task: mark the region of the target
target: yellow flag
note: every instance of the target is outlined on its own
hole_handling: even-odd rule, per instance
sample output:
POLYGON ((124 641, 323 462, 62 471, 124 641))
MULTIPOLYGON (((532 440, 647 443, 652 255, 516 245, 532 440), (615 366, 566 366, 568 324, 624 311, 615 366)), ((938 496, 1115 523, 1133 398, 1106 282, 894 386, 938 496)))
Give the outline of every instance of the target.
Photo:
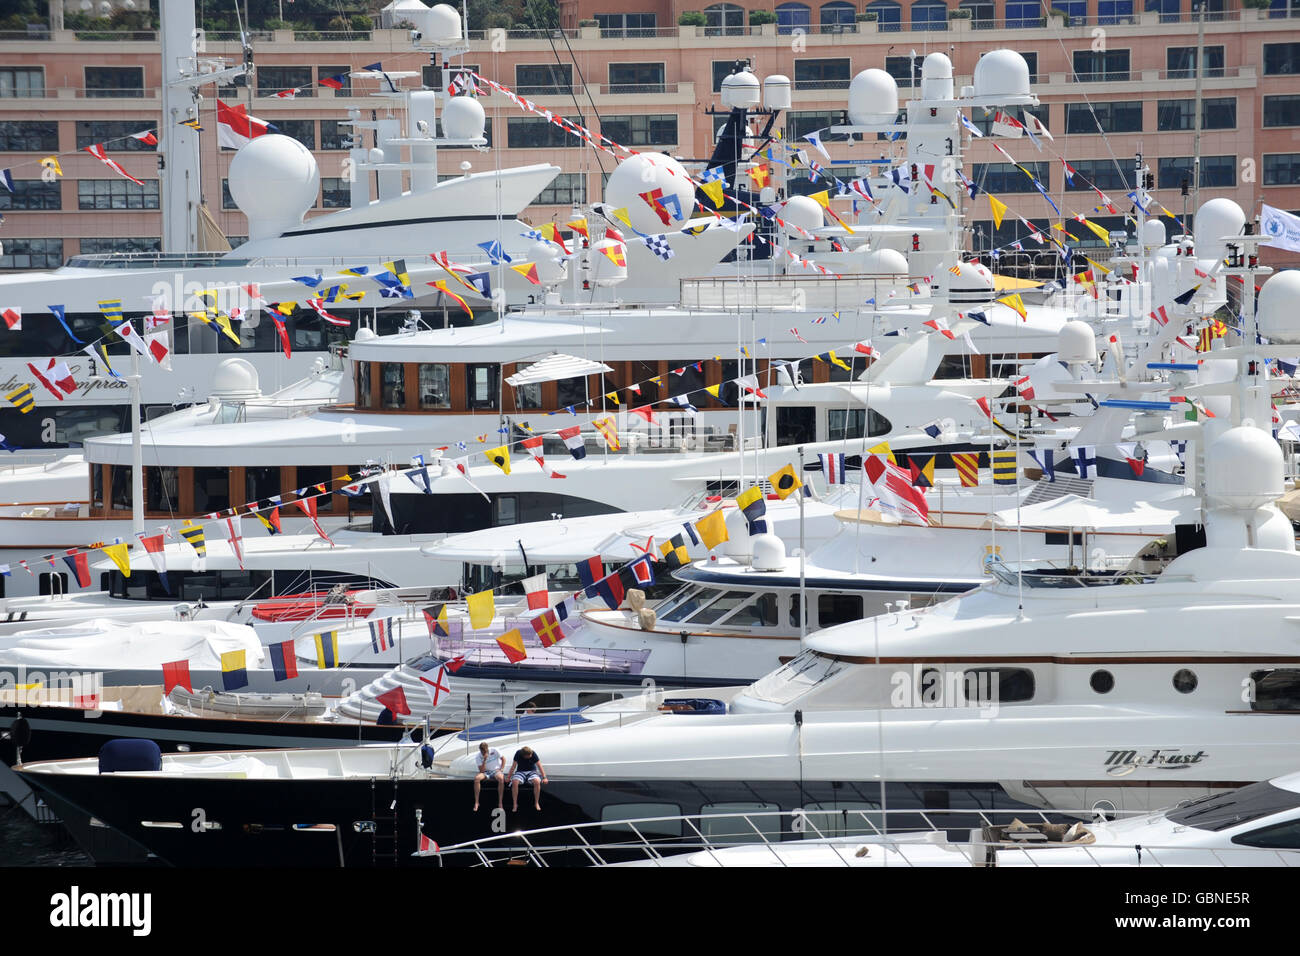
POLYGON ((724 190, 722 182, 718 180, 700 183, 700 189, 713 203, 716 208, 721 208, 723 204, 724 194, 724 190))
POLYGON ((56 156, 49 156, 40 160, 40 165, 44 168, 51 170, 58 176, 63 176, 63 171, 60 162, 56 156))
POLYGON ((1007 305, 1019 314, 1023 320, 1027 320, 1027 313, 1020 294, 1016 293, 999 298, 996 301, 1007 305))
POLYGON ((1104 228, 1084 217, 1080 217, 1079 221, 1086 226, 1104 242, 1109 244, 1109 233, 1104 228))
POLYGON ((826 353, 832 363, 852 373, 852 368, 841 359, 837 357, 834 350, 831 350, 826 353))
POLYGON ((609 393, 605 393, 605 397, 613 402, 617 406, 622 405, 619 399, 616 391, 614 391, 609 393))
POLYGON ((711 550, 729 539, 723 513, 719 508, 695 523, 695 528, 706 548, 711 550))
POLYGON ((485 451, 488 460, 499 468, 507 475, 511 474, 509 447, 504 445, 485 451))
POLYGON ((216 323, 222 332, 238 346, 242 347, 242 343, 239 337, 233 330, 231 326, 229 317, 224 313, 218 312, 215 317, 216 323))
POLYGON ((128 544, 119 542, 111 545, 105 545, 102 550, 113 562, 124 577, 129 578, 131 574, 130 561, 128 555, 128 544))
POLYGON ((627 206, 611 211, 611 215, 612 215, 621 222, 625 224, 629 228, 633 228, 629 216, 627 206))
POLYGON ((1084 258, 1086 259, 1094 270, 1103 275, 1110 274, 1113 270, 1085 256, 1084 258))
POLYGON ((715 385, 706 386, 705 390, 712 396, 720 400, 720 384, 713 384, 715 385))
POLYGON ((482 629, 488 627, 491 623, 495 615, 494 596, 490 589, 467 596, 466 604, 470 619, 470 625, 472 629, 482 629))
POLYGON ((824 208, 829 209, 829 190, 825 190, 813 194, 809 194, 809 198, 811 198, 824 208))
POLYGON ((795 471, 793 465, 787 464, 783 468, 769 476, 769 481, 778 497, 783 500, 803 485, 795 471))
POLYGON ((1000 228, 1003 218, 1008 208, 1006 204, 1003 203, 991 194, 987 193, 995 228, 1000 228))
POLYGON ((867 449, 867 454, 886 455, 891 463, 897 464, 897 461, 887 440, 867 449))

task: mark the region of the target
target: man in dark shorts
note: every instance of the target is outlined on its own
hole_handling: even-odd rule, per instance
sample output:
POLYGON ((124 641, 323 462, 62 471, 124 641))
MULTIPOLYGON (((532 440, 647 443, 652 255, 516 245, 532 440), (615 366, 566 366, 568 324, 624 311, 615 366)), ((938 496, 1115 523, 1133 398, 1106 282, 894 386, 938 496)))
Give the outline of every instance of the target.
POLYGON ((513 803, 512 812, 517 812, 519 789, 521 784, 533 784, 535 809, 540 810, 540 791, 543 784, 548 782, 539 757, 528 745, 515 752, 509 773, 513 803))

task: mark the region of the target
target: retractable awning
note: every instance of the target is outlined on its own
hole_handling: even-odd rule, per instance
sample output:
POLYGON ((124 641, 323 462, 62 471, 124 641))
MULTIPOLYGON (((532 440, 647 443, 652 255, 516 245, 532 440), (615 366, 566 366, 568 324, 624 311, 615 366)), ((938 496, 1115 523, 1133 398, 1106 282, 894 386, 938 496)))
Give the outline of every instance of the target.
POLYGON ((516 372, 505 380, 507 384, 513 387, 536 384, 601 373, 612 372, 612 368, 602 363, 562 353, 554 353, 516 372))

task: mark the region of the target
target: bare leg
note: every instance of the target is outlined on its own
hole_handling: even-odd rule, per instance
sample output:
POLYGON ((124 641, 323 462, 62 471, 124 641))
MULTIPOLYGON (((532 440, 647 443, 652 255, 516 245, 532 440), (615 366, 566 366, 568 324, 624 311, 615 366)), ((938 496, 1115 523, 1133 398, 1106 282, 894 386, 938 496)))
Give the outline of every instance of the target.
POLYGON ((512 812, 517 812, 518 805, 519 780, 516 778, 511 781, 512 803, 512 812))
POLYGON ((536 777, 533 781, 535 808, 540 811, 540 793, 542 785, 540 777, 536 777))
POLYGON ((477 774, 474 780, 473 787, 474 799, 473 810, 476 811, 479 809, 479 800, 481 787, 481 783, 483 776, 482 774, 477 774))
POLYGON ((504 793, 504 774, 498 772, 497 776, 498 790, 498 807, 503 809, 504 793))

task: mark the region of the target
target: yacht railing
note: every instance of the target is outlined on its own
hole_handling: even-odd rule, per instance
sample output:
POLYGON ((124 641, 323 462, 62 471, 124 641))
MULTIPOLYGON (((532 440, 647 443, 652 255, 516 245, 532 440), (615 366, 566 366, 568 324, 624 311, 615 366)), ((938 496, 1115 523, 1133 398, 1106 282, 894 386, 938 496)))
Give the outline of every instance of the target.
POLYGON ((679 304, 685 309, 790 309, 822 311, 857 310, 863 308, 864 301, 873 298, 880 304, 886 303, 890 292, 916 280, 905 274, 874 274, 870 276, 852 276, 848 282, 832 276, 790 276, 748 277, 740 283, 729 277, 712 277, 681 279, 679 289, 679 304))
MULTIPOLYGON (((934 864, 934 847, 943 847, 965 855, 970 866, 1015 865, 1042 866, 1048 855, 1068 848, 1080 856, 1075 865, 1116 865, 1116 852, 1129 848, 1077 839, 1069 843, 1062 840, 1071 826, 1096 815, 1089 811, 1069 813, 1022 809, 993 810, 859 809, 808 808, 799 810, 714 813, 615 819, 496 835, 441 848, 440 861, 484 867, 503 865, 572 866, 580 860, 594 867, 640 860, 659 866, 684 853, 705 853, 720 865, 719 851, 740 845, 765 849, 767 857, 748 855, 742 865, 798 865, 799 847, 820 846, 828 851, 817 856, 818 865, 859 865, 858 860, 884 857, 885 864, 908 867, 934 864), (1013 860, 996 860, 998 854, 1012 854, 1013 860)), ((1142 843, 1133 845, 1134 862, 1160 867, 1170 851, 1206 853, 1221 865, 1263 862, 1258 848, 1195 848, 1142 843)), ((1275 862, 1300 867, 1300 851, 1275 851, 1275 862)), ((1112 812, 1108 817, 1133 817, 1141 814, 1112 812)))
POLYGON ((1083 570, 1076 568, 1058 568, 1045 564, 1022 566, 1000 562, 990 562, 987 567, 1000 583, 1013 587, 1021 585, 1028 588, 1049 589, 1063 589, 1145 584, 1153 584, 1159 575, 1133 570, 1083 570))

